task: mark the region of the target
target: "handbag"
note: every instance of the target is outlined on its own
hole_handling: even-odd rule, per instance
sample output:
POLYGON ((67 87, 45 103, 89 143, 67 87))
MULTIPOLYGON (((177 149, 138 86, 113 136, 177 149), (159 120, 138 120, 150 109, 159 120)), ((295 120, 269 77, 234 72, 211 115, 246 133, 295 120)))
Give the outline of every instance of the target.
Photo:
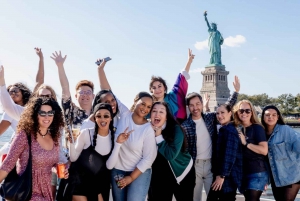
MULTIPOLYGON (((88 136, 90 136, 90 140, 91 144, 87 149, 83 149, 79 157, 76 162, 77 164, 77 162, 86 170, 90 172, 95 175, 104 169, 106 165, 106 161, 103 156, 93 149, 91 135, 88 136)), ((90 134, 90 129, 89 131, 89 135, 90 134)))
POLYGON ((12 201, 29 201, 32 195, 32 164, 31 143, 31 136, 27 136, 29 147, 29 157, 27 166, 25 170, 22 175, 18 175, 16 170, 16 166, 10 171, 2 184, 0 188, 0 195, 7 200, 12 201))

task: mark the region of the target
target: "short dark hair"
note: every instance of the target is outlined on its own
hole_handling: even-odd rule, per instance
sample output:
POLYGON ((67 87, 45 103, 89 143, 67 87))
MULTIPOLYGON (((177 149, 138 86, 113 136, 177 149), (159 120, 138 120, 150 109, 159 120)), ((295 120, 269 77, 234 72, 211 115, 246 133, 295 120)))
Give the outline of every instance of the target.
POLYGON ((276 123, 277 124, 283 125, 287 124, 285 123, 283 118, 279 110, 276 106, 272 105, 268 105, 263 109, 261 117, 261 122, 262 124, 265 128, 267 131, 267 125, 265 121, 264 122, 264 117, 266 110, 270 109, 274 109, 277 113, 278 117, 278 119, 276 123))
POLYGON ((199 98, 201 103, 203 103, 203 101, 201 95, 195 92, 191 92, 193 93, 190 93, 187 95, 185 101, 186 99, 186 105, 188 106, 190 102, 190 100, 196 97, 198 97, 199 98))

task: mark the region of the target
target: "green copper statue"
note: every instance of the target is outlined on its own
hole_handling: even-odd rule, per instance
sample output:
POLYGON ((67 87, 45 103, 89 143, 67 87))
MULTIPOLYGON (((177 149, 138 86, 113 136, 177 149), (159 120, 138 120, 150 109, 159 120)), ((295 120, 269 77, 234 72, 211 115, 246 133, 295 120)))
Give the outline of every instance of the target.
POLYGON ((205 20, 207 24, 208 28, 208 31, 210 35, 209 38, 208 43, 210 55, 210 64, 208 65, 222 65, 221 58, 221 45, 222 45, 224 40, 221 34, 217 29, 217 24, 215 23, 211 23, 211 26, 209 23, 207 19, 207 11, 205 11, 204 14, 205 20))

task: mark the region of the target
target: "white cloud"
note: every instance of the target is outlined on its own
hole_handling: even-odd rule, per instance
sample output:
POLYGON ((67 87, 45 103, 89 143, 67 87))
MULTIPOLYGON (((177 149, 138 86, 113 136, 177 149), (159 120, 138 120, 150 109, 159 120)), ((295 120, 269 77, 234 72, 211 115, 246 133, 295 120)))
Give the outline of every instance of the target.
MULTIPOLYGON (((224 42, 222 46, 221 46, 222 48, 231 47, 240 47, 241 45, 242 44, 246 42, 246 38, 244 36, 240 35, 236 35, 235 37, 231 36, 228 37, 224 39, 224 42)), ((195 48, 199 50, 203 50, 208 48, 208 40, 204 40, 206 41, 197 42, 194 44, 195 48)))
POLYGON ((198 68, 194 69, 190 69, 189 73, 200 73, 206 69, 203 68, 198 68))
POLYGON ((207 40, 200 42, 196 42, 196 44, 194 45, 196 49, 201 50, 208 48, 208 40, 207 40))
POLYGON ((230 36, 226 38, 225 37, 224 44, 225 46, 232 47, 240 47, 240 45, 246 42, 246 38, 244 36, 240 35, 236 35, 235 37, 230 36))

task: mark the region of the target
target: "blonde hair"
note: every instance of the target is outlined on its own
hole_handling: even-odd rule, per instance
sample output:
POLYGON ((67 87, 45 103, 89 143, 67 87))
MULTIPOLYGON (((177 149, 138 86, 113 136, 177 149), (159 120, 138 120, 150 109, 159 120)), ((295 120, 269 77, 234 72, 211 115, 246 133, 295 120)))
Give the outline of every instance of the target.
POLYGON ((38 89, 34 92, 33 96, 36 97, 40 96, 39 95, 39 91, 42 89, 46 89, 50 91, 51 93, 51 97, 57 101, 57 97, 55 92, 52 87, 48 85, 42 84, 42 85, 38 87, 38 89))
POLYGON ((236 104, 235 105, 233 109, 234 117, 234 122, 235 126, 237 126, 241 124, 242 124, 242 123, 239 118, 238 113, 238 112, 240 108, 241 104, 246 103, 244 104, 249 104, 252 114, 250 120, 251 123, 254 124, 258 124, 262 126, 259 120, 255 110, 252 103, 248 100, 242 100, 240 101, 236 104))

